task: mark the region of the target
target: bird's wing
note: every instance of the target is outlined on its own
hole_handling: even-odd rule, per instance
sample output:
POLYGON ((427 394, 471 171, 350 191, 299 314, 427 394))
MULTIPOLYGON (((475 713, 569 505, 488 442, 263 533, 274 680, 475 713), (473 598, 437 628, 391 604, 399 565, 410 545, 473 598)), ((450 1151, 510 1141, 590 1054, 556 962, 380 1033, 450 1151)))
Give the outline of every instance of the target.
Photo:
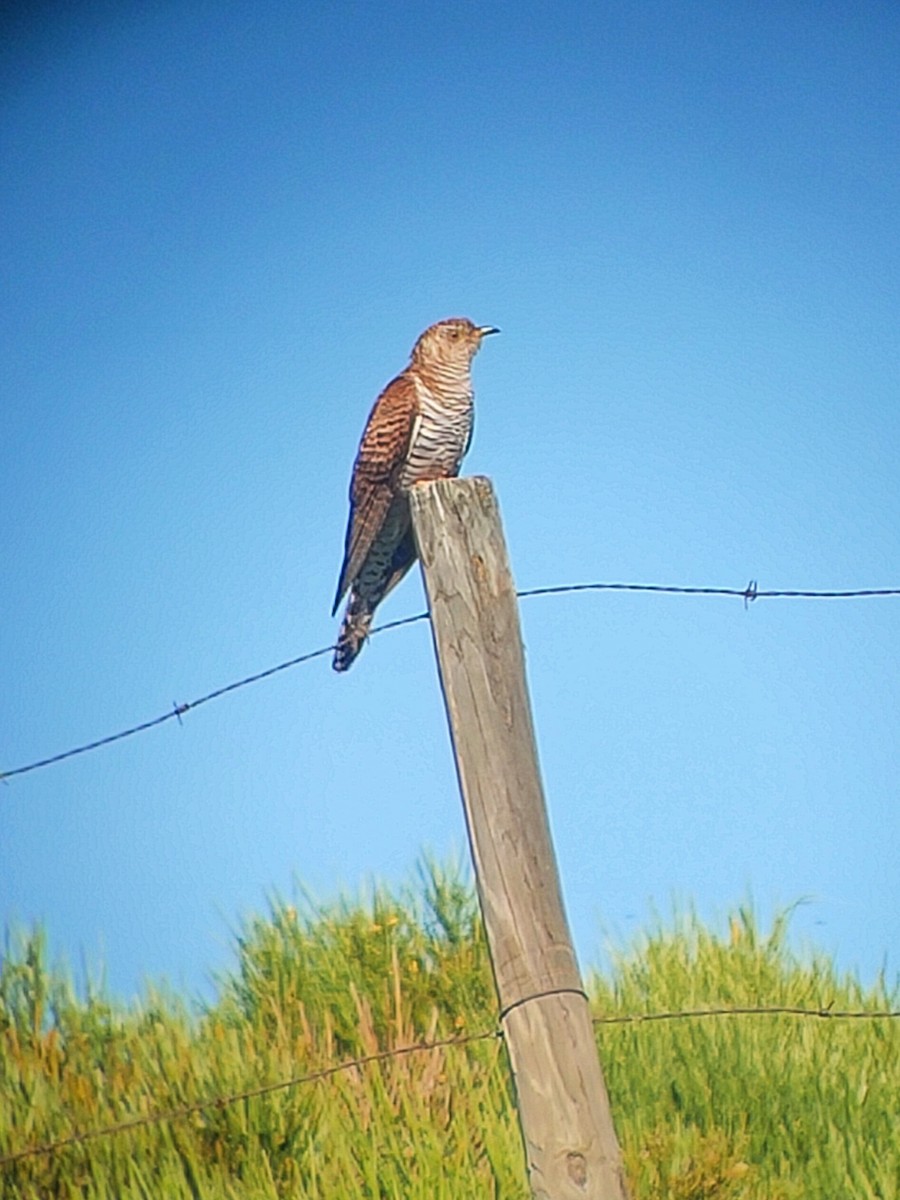
POLYGON ((345 541, 345 552, 332 613, 334 615, 346 591, 359 572, 384 520, 396 491, 399 474, 406 460, 418 411, 418 397, 413 379, 407 374, 402 374, 388 384, 376 401, 367 422, 354 466, 350 488, 350 512, 345 541))

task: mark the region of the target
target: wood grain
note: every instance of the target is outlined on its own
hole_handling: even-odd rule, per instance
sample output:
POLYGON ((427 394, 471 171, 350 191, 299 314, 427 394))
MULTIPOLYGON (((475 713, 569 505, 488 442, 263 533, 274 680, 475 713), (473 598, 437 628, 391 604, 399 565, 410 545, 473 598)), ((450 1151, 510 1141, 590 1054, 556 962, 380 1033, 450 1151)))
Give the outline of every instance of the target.
POLYGON ((535 1200, 626 1200, 620 1155, 591 1021, 564 910, 539 768, 514 586, 509 567, 499 511, 490 480, 478 477, 418 484, 411 490, 411 510, 429 606, 436 652, 503 1025, 513 1073, 530 1182, 535 1200))

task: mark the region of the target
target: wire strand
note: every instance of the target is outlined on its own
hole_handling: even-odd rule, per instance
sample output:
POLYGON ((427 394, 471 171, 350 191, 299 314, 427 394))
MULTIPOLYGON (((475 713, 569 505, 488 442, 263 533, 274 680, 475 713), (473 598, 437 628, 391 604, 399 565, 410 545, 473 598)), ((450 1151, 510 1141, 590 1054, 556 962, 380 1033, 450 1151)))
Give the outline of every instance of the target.
POLYGON ((203 1099, 183 1106, 144 1115, 92 1130, 76 1132, 55 1141, 37 1145, 0 1157, 0 1168, 28 1158, 55 1154, 67 1147, 152 1125, 175 1122, 204 1111, 223 1108, 235 1103, 295 1087, 328 1079, 340 1073, 393 1058, 453 1046, 458 1046, 499 1036, 498 1030, 466 1035, 458 1035, 377 1052, 339 1063, 302 1075, 249 1088, 242 1091, 203 1099))
POLYGON ((830 1019, 900 1019, 900 1010, 835 1010, 829 1007, 814 1009, 799 1006, 769 1005, 756 1006, 713 1007, 659 1012, 601 1016, 592 1018, 594 1026, 620 1024, 635 1024, 685 1019, 692 1019, 719 1016, 766 1016, 781 1015, 807 1018, 830 1019))
MULTIPOLYGON (((745 606, 756 600, 777 598, 800 599, 850 599, 900 596, 900 588, 873 588, 838 590, 760 590, 752 579, 744 589, 738 588, 604 582, 556 585, 519 590, 516 594, 519 599, 583 592, 623 592, 733 597, 743 599, 745 606)), ((0 773, 1 783, 140 734, 174 719, 181 723, 185 714, 223 696, 330 653, 336 648, 330 645, 300 655, 215 689, 189 702, 174 704, 172 708, 156 717, 103 737, 0 773)), ((374 627, 371 637, 426 620, 429 613, 423 612, 374 627)))
MULTIPOLYGON (((340 1073, 407 1055, 460 1046, 490 1039, 503 1039, 503 1031, 499 1028, 470 1034, 456 1035, 376 1052, 300 1075, 251 1087, 240 1091, 205 1098, 188 1104, 143 1115, 90 1130, 76 1131, 64 1137, 0 1156, 0 1169, 32 1157, 54 1155, 72 1146, 154 1125, 179 1121, 201 1112, 222 1109, 236 1103, 296 1087, 331 1079, 340 1073)), ((799 1006, 751 1006, 717 1007, 597 1016, 592 1018, 593 1026, 634 1024, 719 1017, 771 1016, 779 1015, 817 1019, 858 1019, 879 1020, 900 1018, 900 1010, 835 1010, 831 1008, 806 1008, 799 1006)))
POLYGON ((741 588, 600 582, 569 585, 558 585, 528 589, 516 593, 519 598, 589 591, 622 591, 626 592, 736 597, 749 601, 774 598, 841 599, 900 596, 900 588, 878 588, 835 590, 777 590, 759 589, 755 580, 751 580, 745 588, 741 588))
POLYGON ((220 687, 192 701, 180 704, 174 704, 172 709, 156 717, 115 733, 5 772, 0 772, 0 781, 6 781, 10 778, 61 762, 68 759, 131 737, 174 719, 180 722, 183 715, 211 701, 328 653, 334 648, 329 646, 296 657, 254 674, 220 687))

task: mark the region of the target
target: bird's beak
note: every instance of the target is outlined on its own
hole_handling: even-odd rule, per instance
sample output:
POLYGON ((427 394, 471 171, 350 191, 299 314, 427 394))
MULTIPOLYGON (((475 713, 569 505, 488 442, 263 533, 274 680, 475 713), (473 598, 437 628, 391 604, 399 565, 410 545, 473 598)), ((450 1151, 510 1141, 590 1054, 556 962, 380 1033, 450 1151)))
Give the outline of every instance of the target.
POLYGON ((497 334, 501 332, 499 328, 491 326, 478 327, 478 332, 481 337, 487 336, 493 334, 497 334))

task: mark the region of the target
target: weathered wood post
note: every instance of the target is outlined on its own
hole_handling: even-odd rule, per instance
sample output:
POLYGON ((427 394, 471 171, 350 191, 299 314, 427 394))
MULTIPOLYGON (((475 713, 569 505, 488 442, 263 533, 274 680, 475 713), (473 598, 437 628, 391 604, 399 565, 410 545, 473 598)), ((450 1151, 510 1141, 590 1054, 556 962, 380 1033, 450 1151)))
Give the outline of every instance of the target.
POLYGON ((497 503, 489 479, 477 477, 420 484, 411 490, 413 521, 428 598, 434 640, 507 1047, 511 1061, 530 1182, 535 1200, 626 1200, 627 1194, 616 1137, 590 1017, 564 911, 538 765, 514 585, 509 568, 497 503))

